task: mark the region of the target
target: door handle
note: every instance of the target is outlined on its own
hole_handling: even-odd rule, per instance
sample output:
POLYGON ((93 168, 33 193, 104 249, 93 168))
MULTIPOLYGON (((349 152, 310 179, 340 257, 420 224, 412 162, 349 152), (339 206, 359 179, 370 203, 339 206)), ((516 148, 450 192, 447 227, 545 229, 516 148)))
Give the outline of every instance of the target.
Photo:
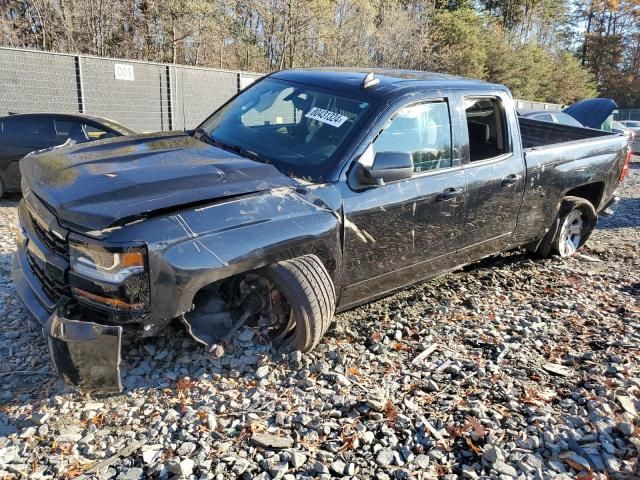
POLYGON ((447 188, 440 193, 436 195, 435 200, 436 201, 438 202, 443 201, 450 201, 454 199, 461 193, 461 189, 451 188, 447 188))
POLYGON ((502 178, 501 183, 502 186, 509 186, 514 184, 518 182, 520 178, 520 175, 515 174, 511 174, 502 178))

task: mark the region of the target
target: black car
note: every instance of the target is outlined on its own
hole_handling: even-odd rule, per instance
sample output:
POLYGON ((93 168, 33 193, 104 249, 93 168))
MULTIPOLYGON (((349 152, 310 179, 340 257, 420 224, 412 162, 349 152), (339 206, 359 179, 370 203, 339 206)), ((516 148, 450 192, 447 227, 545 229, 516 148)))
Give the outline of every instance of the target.
POLYGON ((40 113, 20 114, 0 117, 0 199, 6 192, 19 192, 21 181, 19 167, 19 160, 30 152, 49 148, 63 144, 69 140, 74 143, 78 143, 107 138, 133 134, 133 131, 115 122, 103 118, 84 115, 70 114, 40 113))

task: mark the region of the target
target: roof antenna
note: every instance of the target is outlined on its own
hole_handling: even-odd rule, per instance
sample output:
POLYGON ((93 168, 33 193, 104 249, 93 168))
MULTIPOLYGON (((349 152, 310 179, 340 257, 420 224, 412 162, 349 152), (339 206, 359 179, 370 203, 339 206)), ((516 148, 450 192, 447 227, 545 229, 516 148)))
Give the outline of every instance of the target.
POLYGON ((376 85, 381 81, 377 78, 374 78, 374 74, 373 72, 369 72, 365 77, 363 80, 362 85, 361 83, 362 88, 367 89, 376 85))

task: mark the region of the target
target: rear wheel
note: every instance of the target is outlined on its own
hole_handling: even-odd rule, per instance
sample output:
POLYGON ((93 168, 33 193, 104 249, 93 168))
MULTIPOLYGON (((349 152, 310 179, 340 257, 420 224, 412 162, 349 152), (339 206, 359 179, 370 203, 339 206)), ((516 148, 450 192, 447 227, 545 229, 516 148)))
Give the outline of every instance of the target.
POLYGON ((595 228, 597 221, 597 214, 592 204, 583 198, 569 196, 564 199, 552 226, 534 251, 542 257, 557 255, 561 257, 568 257, 574 255, 585 243, 595 228))
POLYGON ((558 244, 557 249, 560 256, 565 257, 570 256, 578 250, 582 244, 582 239, 585 221, 584 220, 582 211, 579 209, 574 209, 566 216, 561 227, 560 234, 558 238, 558 244))

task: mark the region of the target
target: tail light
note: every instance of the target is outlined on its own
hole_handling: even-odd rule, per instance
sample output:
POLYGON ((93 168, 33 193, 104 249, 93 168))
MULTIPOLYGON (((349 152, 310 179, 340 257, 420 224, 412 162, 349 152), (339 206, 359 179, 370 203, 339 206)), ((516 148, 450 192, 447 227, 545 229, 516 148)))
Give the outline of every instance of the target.
POLYGON ((621 181, 624 179, 628 172, 632 155, 632 151, 631 147, 629 147, 625 161, 622 170, 620 174, 619 181, 621 181))

